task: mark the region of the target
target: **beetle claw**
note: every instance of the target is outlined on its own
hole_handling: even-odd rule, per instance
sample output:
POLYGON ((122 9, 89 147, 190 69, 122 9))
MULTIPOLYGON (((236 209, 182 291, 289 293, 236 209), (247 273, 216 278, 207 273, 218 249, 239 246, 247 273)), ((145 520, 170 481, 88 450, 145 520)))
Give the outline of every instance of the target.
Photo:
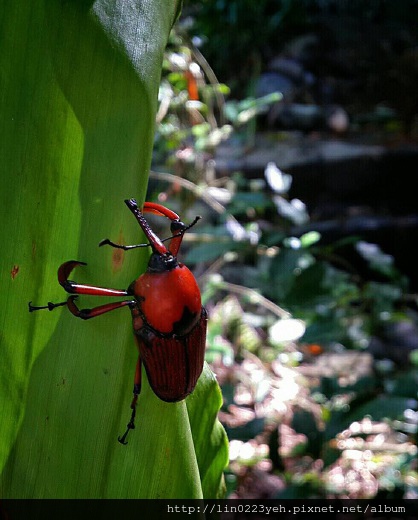
POLYGON ((131 429, 135 429, 134 418, 135 420, 135 412, 136 412, 135 408, 133 408, 131 418, 128 424, 127 425, 127 429, 123 435, 122 436, 118 436, 118 440, 121 444, 126 445, 129 443, 126 440, 126 438, 128 434, 131 429))
POLYGON ((129 443, 126 440, 126 438, 130 430, 135 428, 135 425, 132 423, 134 422, 129 422, 127 426, 127 429, 123 436, 118 436, 118 440, 121 444, 126 445, 129 443))
POLYGON ((122 445, 126 445, 129 443, 123 439, 127 438, 126 437, 129 431, 129 428, 122 437, 120 436, 118 436, 118 440, 122 445))

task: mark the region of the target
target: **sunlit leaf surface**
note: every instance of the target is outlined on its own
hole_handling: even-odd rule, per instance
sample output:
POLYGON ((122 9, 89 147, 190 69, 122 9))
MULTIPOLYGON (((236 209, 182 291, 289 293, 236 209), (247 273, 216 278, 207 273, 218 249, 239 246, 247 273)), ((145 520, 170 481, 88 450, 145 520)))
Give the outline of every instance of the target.
MULTIPOLYGON (((94 497, 200 498, 202 494, 198 462, 202 456, 194 448, 186 403, 169 404, 158 401, 145 382, 139 403, 136 431, 130 433, 127 447, 116 442, 128 423, 136 357, 129 312, 125 308, 87 322, 75 319, 65 308, 29 314, 28 300, 39 306, 67 298, 56 279, 57 266, 71 258, 88 262, 71 275, 76 281, 124 289, 146 266, 146 251, 121 252, 96 246, 106 236, 118 242, 139 243, 139 228, 122 201, 128 197, 144 198, 152 149, 155 112, 162 57, 169 31, 178 14, 179 2, 163 0, 89 1, 85 0, 32 2, 5 0, 0 11, 1 159, 1 262, 0 465, 0 496, 25 498, 94 497)), ((210 418, 209 431, 218 431, 217 443, 226 449, 225 437, 214 416, 214 407, 210 405, 201 420, 210 418)), ((199 388, 211 387, 205 397, 219 401, 210 373, 200 379, 199 388)), ((105 303, 103 299, 80 297, 81 308, 105 303)), ((202 430, 198 430, 199 450, 205 449, 202 430)))

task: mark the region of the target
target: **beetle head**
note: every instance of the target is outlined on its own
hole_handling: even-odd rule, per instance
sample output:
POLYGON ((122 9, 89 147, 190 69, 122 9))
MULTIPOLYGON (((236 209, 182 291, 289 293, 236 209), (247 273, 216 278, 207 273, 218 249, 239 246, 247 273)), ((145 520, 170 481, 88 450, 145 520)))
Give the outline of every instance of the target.
POLYGON ((150 257, 147 270, 149 272, 157 273, 162 272, 169 271, 175 268, 179 265, 176 257, 169 252, 162 254, 158 252, 154 251, 150 257))

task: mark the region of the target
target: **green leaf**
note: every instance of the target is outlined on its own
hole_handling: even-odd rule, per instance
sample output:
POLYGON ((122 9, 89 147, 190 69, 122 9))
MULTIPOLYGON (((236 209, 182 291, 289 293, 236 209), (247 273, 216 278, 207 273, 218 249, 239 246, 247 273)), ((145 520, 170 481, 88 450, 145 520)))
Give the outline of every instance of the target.
POLYGON ((336 431, 342 431, 355 421, 360 421, 369 416, 372 421, 397 420, 404 420, 404 411, 408 409, 417 410, 418 403, 416 399, 391 395, 381 395, 358 405, 352 405, 351 410, 346 413, 342 413, 336 412, 333 417, 329 427, 329 432, 336 433, 336 431))
POLYGON ((232 240, 228 241, 211 242, 200 244, 193 248, 192 250, 188 251, 184 259, 185 263, 190 264, 194 264, 200 262, 207 262, 216 259, 229 252, 242 249, 247 245, 241 242, 234 242, 232 240))
MULTIPOLYGON (((418 396, 418 370, 412 369, 397 375, 391 383, 389 388, 392 395, 396 396, 407 397, 416 399, 418 396)), ((418 350, 413 351, 418 353, 418 350)))
POLYGON ((301 247, 306 248, 308 248, 319 241, 321 237, 320 233, 316 231, 311 231, 304 234, 300 237, 301 245, 301 247))
POLYGON ((187 406, 194 443, 196 449, 198 465, 202 484, 204 498, 223 498, 224 492, 223 471, 228 463, 228 443, 225 431, 217 419, 217 415, 222 403, 222 395, 218 384, 210 369, 206 366, 204 372, 207 384, 202 384, 200 380, 194 392, 187 399, 187 406))
MULTIPOLYGON (((129 196, 144 200, 153 145, 156 103, 163 54, 170 29, 178 14, 179 2, 163 0, 85 0, 32 2, 5 0, 0 11, 1 162, 0 193, 2 254, 0 258, 2 285, 0 301, 1 322, 0 407, 0 496, 30 498, 199 498, 203 496, 198 463, 209 443, 212 451, 227 444, 213 415, 220 397, 213 390, 213 378, 205 371, 197 386, 211 389, 204 404, 212 418, 198 434, 199 444, 194 445, 186 402, 171 404, 160 402, 145 381, 138 405, 136 430, 130 433, 127 447, 119 444, 116 437, 124 432, 130 416, 130 401, 137 353, 133 342, 130 313, 123 309, 85 322, 74 318, 65 308, 29 314, 27 304, 30 299, 36 305, 62 301, 67 297, 55 278, 58 265, 69 259, 84 260, 88 265, 75 271, 73 278, 79 282, 124 289, 144 270, 147 260, 145 251, 125 252, 96 246, 105 237, 124 243, 139 243, 139 228, 122 201, 129 196)), ((215 495, 216 482, 219 488, 222 474, 219 462, 210 483, 203 486, 215 495)), ((81 307, 91 307, 108 302, 100 298, 79 297, 81 307)))

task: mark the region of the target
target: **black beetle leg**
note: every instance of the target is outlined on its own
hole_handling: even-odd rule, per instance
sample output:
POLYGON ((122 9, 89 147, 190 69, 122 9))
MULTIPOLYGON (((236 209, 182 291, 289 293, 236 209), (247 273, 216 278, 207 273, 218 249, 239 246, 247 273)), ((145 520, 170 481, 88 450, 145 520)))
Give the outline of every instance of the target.
POLYGON ((136 409, 138 397, 141 391, 141 360, 139 356, 136 366, 133 393, 134 395, 131 404, 132 414, 129 422, 127 425, 127 430, 123 435, 118 437, 118 441, 122 444, 126 445, 127 443, 126 439, 128 434, 131 429, 135 429, 135 424, 134 422, 136 413, 136 409))
POLYGON ((118 436, 118 440, 121 444, 125 445, 129 443, 125 440, 128 434, 131 429, 135 429, 135 425, 134 423, 136 412, 136 407, 138 396, 139 395, 134 395, 134 397, 131 405, 132 411, 131 417, 129 422, 127 425, 127 429, 123 435, 124 436, 118 436))

